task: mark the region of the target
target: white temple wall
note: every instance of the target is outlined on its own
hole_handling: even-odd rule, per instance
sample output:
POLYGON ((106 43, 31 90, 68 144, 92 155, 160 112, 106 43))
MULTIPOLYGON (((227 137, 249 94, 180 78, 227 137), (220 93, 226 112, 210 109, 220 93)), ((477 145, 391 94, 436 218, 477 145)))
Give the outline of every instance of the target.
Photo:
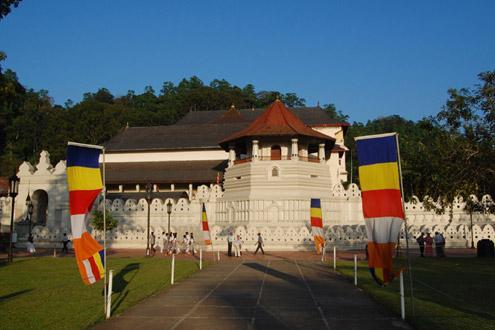
MULTIPOLYGON (((241 235, 245 242, 244 246, 251 250, 254 246, 257 232, 261 232, 265 240, 267 250, 282 250, 312 249, 309 218, 310 202, 307 196, 299 198, 284 198, 283 194, 273 193, 262 198, 232 199, 224 194, 222 187, 215 185, 207 186, 203 185, 192 191, 191 200, 183 198, 177 201, 172 201, 171 228, 181 236, 187 231, 194 232, 198 243, 202 242, 201 221, 201 204, 205 202, 214 248, 226 249, 226 236, 229 230, 241 235)), ((52 246, 60 242, 63 231, 70 233, 65 162, 60 162, 54 169, 49 163, 48 153, 42 155, 36 167, 24 162, 17 173, 21 179, 19 195, 16 199, 16 222, 26 217, 25 201, 27 194, 39 190, 47 191, 48 196, 47 221, 45 226, 36 226, 33 230, 37 246, 52 246)), ((324 230, 326 236, 330 244, 335 244, 340 248, 362 248, 367 240, 361 206, 361 192, 354 183, 345 189, 340 183, 330 189, 327 196, 321 196, 324 230)), ((423 203, 415 196, 411 201, 405 204, 407 219, 407 230, 410 237, 415 236, 420 232, 433 232, 438 231, 444 233, 448 247, 469 247, 471 240, 471 230, 469 214, 464 211, 465 201, 459 197, 453 205, 452 210, 447 210, 442 216, 426 210, 423 203)), ((117 200, 107 200, 107 206, 119 223, 119 227, 111 232, 109 243, 112 248, 144 248, 146 244, 147 206, 146 200, 117 200)), ((168 214, 165 206, 168 200, 153 199, 150 209, 150 230, 156 232, 159 244, 161 241, 161 233, 167 230, 168 214)), ((495 241, 495 215, 485 214, 473 214, 473 229, 474 243, 485 238, 495 241)), ((3 231, 9 231, 11 198, 0 198, 0 217, 3 231)), ((21 241, 26 239, 26 227, 17 226, 21 241)), ((484 203, 494 202, 487 194, 481 198, 484 203)), ((413 239, 409 245, 417 247, 413 239)), ((404 238, 400 244, 406 244, 404 238)))

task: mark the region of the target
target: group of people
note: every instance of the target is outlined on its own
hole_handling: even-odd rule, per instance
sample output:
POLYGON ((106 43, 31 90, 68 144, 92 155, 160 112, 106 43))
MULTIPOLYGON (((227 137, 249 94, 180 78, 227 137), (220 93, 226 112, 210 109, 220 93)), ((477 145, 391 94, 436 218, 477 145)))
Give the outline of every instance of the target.
POLYGON ((445 250, 444 252, 445 244, 445 239, 442 233, 436 232, 435 233, 434 237, 431 237, 430 233, 426 233, 426 237, 422 232, 416 239, 419 246, 420 252, 421 257, 426 257, 433 256, 433 242, 435 245, 436 257, 445 257, 445 250))
MULTIPOLYGON (((36 250, 34 242, 34 238, 32 234, 31 233, 28 237, 26 244, 26 248, 28 253, 32 254, 36 253, 36 250)), ((61 252, 67 254, 69 253, 69 246, 70 240, 65 232, 63 235, 61 242, 62 244, 62 248, 61 252)))
MULTIPOLYGON (((174 254, 180 254, 181 252, 194 255, 198 252, 195 247, 195 241, 193 233, 186 232, 183 236, 182 243, 178 239, 178 233, 168 233, 162 232, 162 243, 160 246, 160 253, 165 253, 169 255, 174 254)), ((153 231, 150 235, 150 255, 154 255, 156 251, 156 237, 153 231)))
MULTIPOLYGON (((230 230, 227 237, 228 249, 228 257, 232 256, 232 250, 234 250, 234 256, 239 258, 242 254, 242 246, 244 242, 243 241, 240 235, 238 235, 234 236, 234 233, 230 230)), ((256 244, 257 247, 254 253, 255 255, 260 249, 261 251, 264 256, 263 244, 264 246, 263 239, 260 232, 259 234, 258 232, 258 236, 256 244)))

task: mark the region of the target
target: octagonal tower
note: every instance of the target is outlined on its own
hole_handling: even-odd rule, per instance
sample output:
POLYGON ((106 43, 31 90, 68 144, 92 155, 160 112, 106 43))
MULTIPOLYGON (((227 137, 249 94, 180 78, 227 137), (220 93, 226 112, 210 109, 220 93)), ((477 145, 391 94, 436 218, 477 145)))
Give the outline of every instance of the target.
POLYGON ((281 102, 278 98, 268 109, 246 128, 224 139, 220 144, 229 154, 229 162, 224 177, 225 201, 271 201, 308 200, 312 198, 328 198, 331 193, 332 182, 329 167, 325 164, 335 143, 335 139, 316 131, 306 125, 281 102))

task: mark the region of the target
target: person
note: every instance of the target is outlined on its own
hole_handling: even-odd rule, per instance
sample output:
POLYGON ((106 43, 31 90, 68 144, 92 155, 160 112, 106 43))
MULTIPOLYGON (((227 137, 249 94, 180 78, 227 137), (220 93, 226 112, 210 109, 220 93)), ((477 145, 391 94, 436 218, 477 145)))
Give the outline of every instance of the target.
POLYGON ((259 234, 258 232, 257 244, 256 242, 257 247, 254 253, 255 254, 257 254, 258 250, 260 250, 260 248, 262 253, 264 256, 263 243, 263 239, 260 232, 259 234))
POLYGON ((196 252, 195 248, 195 244, 193 232, 190 233, 190 238, 189 243, 191 252, 194 257, 196 252))
POLYGON ((168 253, 169 255, 173 253, 174 243, 174 237, 172 232, 169 232, 168 235, 169 239, 168 244, 168 253))
POLYGON ((182 242, 183 250, 186 254, 190 254, 189 249, 189 241, 187 237, 187 235, 183 235, 183 240, 182 242))
POLYGON ((232 247, 234 240, 234 236, 232 231, 230 230, 228 233, 227 241, 228 243, 228 256, 231 257, 232 255, 232 247))
POLYGON ((155 251, 156 238, 153 231, 152 233, 151 231, 150 240, 150 255, 153 256, 155 255, 156 249, 155 251))
POLYGON ((239 255, 242 256, 242 246, 244 242, 243 241, 241 236, 239 234, 239 255))
POLYGON ((235 241, 233 243, 234 249, 234 253, 235 257, 240 257, 241 255, 241 251, 242 241, 240 235, 237 235, 237 237, 235 241))
POLYGON ((32 235, 29 235, 27 244, 26 245, 28 253, 32 254, 36 252, 34 244, 34 239, 32 235))
POLYGON ((163 254, 163 252, 168 250, 168 233, 162 232, 162 239, 161 254, 163 254))
POLYGON ((62 243, 63 245, 62 252, 65 252, 63 253, 68 254, 69 250, 68 252, 68 245, 70 241, 69 238, 68 238, 66 233, 63 233, 62 243))
POLYGON ((421 257, 425 257, 424 253, 425 247, 425 242, 424 233, 421 233, 417 238, 416 240, 419 246, 420 252, 421 257))
POLYGON ((181 251, 180 250, 179 243, 177 241, 177 233, 173 233, 172 246, 172 253, 175 254, 180 254, 181 251))
POLYGON ((435 242, 435 253, 437 256, 438 257, 443 257, 443 248, 442 246, 444 242, 443 236, 437 231, 436 230, 434 238, 433 239, 435 242))
POLYGON ((425 245, 425 256, 429 256, 430 258, 433 254, 432 249, 433 242, 433 239, 430 234, 431 233, 427 233, 425 239, 424 237, 425 245))
POLYGON ((445 247, 446 241, 444 236, 443 233, 440 233, 441 241, 441 255, 442 257, 446 257, 445 252, 445 247))
POLYGON ((443 248, 445 244, 445 240, 442 234, 438 232, 435 232, 434 240, 435 244, 436 256, 439 257, 445 257, 444 251, 443 248))

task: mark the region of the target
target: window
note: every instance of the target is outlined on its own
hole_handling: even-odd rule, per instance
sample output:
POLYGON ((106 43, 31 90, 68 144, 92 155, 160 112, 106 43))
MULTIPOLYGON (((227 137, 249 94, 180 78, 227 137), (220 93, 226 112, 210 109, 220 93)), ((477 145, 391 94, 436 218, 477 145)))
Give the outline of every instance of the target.
POLYGON ((278 177, 279 175, 279 171, 277 167, 273 167, 272 170, 272 177, 278 177))

